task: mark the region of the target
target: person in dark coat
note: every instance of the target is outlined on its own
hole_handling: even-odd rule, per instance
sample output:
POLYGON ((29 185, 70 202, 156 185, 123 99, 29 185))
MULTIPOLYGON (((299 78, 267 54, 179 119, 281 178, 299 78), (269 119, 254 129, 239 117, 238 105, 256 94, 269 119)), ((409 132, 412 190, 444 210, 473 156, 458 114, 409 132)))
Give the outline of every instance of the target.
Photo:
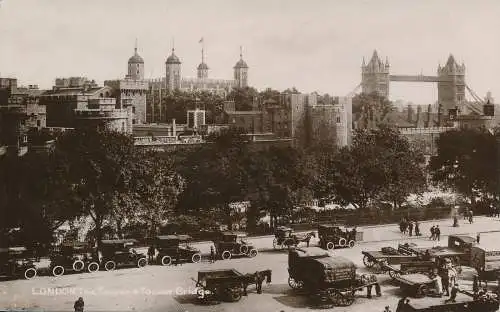
POLYGON ((439 242, 440 240, 440 236, 441 232, 438 224, 435 229, 435 240, 436 238, 439 242))
POLYGON ((150 264, 151 262, 152 264, 153 260, 155 253, 155 248, 152 244, 148 249, 148 260, 150 264))
POLYGON ((473 287, 473 293, 476 294, 478 293, 479 289, 479 279, 477 275, 475 275, 473 279, 473 284, 472 289, 473 287))
POLYGON ((256 289, 258 294, 261 294, 262 292, 262 284, 265 279, 265 278, 258 270, 255 274, 256 282, 256 289))
POLYGON ((453 221, 454 219, 453 226, 454 227, 459 227, 458 221, 458 217, 456 216, 454 216, 453 221))
POLYGON ((415 235, 417 236, 421 236, 420 230, 419 223, 418 221, 415 221, 415 235))
POLYGON ((450 303, 455 303, 456 301, 456 297, 459 290, 459 285, 456 283, 452 286, 450 298, 445 301, 445 303, 452 302, 450 303))
POLYGON ((211 263, 214 263, 216 261, 216 257, 215 253, 214 248, 212 245, 210 248, 210 259, 211 263))
POLYGON ((82 297, 79 297, 77 301, 75 301, 74 306, 74 311, 77 312, 83 312, 84 310, 84 302, 82 297))
POLYGON ((180 250, 181 249, 177 248, 176 255, 176 266, 181 264, 180 259, 180 250))
POLYGON ((413 234, 413 229, 414 225, 413 221, 409 221, 408 226, 409 237, 410 236, 414 235, 413 234))
POLYGON ((430 228, 430 232, 431 234, 429 238, 430 240, 434 240, 435 236, 435 226, 433 226, 430 228))
POLYGON ((481 243, 480 242, 480 233, 477 233, 476 240, 477 244, 481 243))

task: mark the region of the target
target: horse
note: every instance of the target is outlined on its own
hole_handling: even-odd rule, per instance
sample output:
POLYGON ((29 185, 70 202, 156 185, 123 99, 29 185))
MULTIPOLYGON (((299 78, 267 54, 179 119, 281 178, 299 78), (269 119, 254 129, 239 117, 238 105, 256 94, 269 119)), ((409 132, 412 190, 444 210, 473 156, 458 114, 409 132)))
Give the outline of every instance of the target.
POLYGON ((304 235, 293 235, 293 240, 294 240, 293 244, 296 248, 297 247, 299 243, 303 242, 307 243, 307 246, 309 246, 309 243, 312 237, 316 237, 316 236, 315 232, 310 232, 304 235))
POLYGON ((258 290, 259 290, 262 283, 265 280, 267 284, 271 284, 272 270, 269 269, 261 271, 258 271, 254 273, 250 273, 243 275, 242 282, 243 290, 243 294, 247 296, 247 287, 251 284, 255 284, 257 289, 258 290))

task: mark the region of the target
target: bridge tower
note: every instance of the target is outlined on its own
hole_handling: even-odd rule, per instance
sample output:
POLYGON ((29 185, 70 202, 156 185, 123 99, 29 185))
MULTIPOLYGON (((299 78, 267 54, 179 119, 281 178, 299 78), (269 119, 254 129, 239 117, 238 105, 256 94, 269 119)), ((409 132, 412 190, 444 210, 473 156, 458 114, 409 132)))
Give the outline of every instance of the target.
POLYGON ((458 108, 463 111, 465 102, 465 66, 462 62, 461 66, 456 62, 454 57, 450 54, 446 64, 442 68, 440 64, 437 69, 438 81, 438 102, 441 106, 445 115, 449 114, 450 110, 458 108))
POLYGON ((362 92, 367 94, 375 92, 382 96, 388 98, 389 94, 389 82, 390 84, 389 70, 390 66, 387 57, 385 63, 380 59, 376 50, 375 50, 368 64, 365 64, 365 60, 363 58, 362 71, 362 80, 361 84, 362 88, 362 92))

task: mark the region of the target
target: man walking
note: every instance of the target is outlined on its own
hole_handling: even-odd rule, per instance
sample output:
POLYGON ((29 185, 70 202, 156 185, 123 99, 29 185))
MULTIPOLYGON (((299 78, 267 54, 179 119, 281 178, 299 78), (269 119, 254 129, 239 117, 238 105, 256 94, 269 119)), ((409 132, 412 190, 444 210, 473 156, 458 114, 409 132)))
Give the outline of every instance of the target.
POLYGON ((77 312, 83 312, 84 310, 84 302, 82 297, 79 297, 77 301, 75 301, 74 306, 74 311, 77 312))
POLYGON ((213 263, 216 261, 216 257, 215 253, 214 248, 212 245, 210 248, 210 262, 213 263))
POLYGON ((478 245, 480 242, 480 233, 478 232, 476 236, 476 241, 478 245))
POLYGON ((408 224, 409 237, 410 236, 414 235, 413 234, 413 230, 414 224, 412 220, 410 220, 408 224))
POLYGON ((435 238, 435 226, 433 226, 430 228, 430 232, 431 234, 429 238, 430 240, 434 240, 435 238))
POLYGON ((438 224, 435 229, 435 240, 436 238, 439 242, 440 240, 440 233, 441 235, 440 229, 438 224))
POLYGON ((473 211, 471 210, 469 210, 469 223, 472 224, 473 222, 473 211))
POLYGON ((417 236, 421 236, 420 230, 419 223, 418 221, 415 221, 415 235, 417 236))
POLYGON ((148 249, 148 261, 150 264, 154 261, 153 260, 155 253, 155 248, 152 244, 148 249))

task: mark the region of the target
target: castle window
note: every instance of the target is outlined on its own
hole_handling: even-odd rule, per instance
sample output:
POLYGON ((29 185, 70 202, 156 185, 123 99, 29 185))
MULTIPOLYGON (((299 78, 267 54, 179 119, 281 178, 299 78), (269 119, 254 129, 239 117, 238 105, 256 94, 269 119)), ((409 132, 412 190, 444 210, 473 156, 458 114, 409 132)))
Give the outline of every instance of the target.
POLYGON ((339 123, 341 122, 340 116, 337 116, 336 118, 336 122, 339 123))

